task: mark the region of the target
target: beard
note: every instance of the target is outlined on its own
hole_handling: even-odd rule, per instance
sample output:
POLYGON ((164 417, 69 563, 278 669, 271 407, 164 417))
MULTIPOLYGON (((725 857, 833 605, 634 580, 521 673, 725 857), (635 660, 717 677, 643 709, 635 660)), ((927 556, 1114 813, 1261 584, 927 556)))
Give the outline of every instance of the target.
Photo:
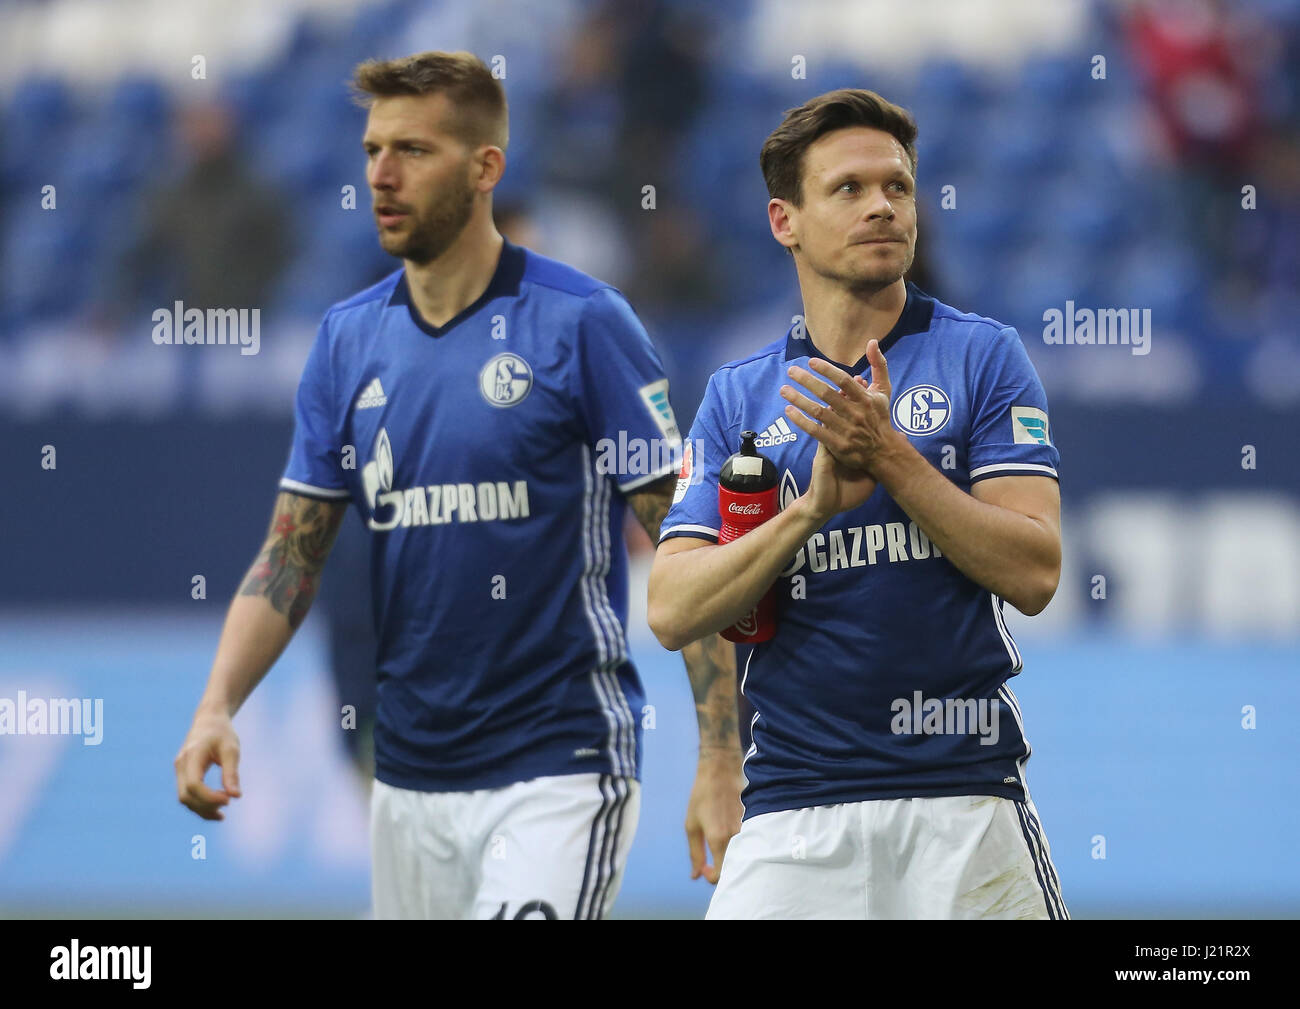
POLYGON ((404 233, 390 232, 380 228, 379 239, 381 247, 390 255, 424 265, 438 258, 454 243, 464 229, 472 214, 474 193, 468 183, 460 179, 459 184, 442 192, 423 212, 412 209, 408 218, 409 230, 404 233))
POLYGON ((846 288, 859 294, 868 294, 888 287, 906 275, 912 264, 914 257, 914 246, 908 246, 901 263, 891 257, 888 261, 856 264, 848 268, 833 266, 823 274, 838 281, 846 288))

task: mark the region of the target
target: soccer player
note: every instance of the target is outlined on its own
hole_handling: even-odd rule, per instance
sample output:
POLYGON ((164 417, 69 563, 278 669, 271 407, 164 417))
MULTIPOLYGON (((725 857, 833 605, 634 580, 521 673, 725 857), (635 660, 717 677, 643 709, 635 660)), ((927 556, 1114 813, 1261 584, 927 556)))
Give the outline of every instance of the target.
POLYGON ((915 124, 909 113, 868 90, 845 89, 822 95, 789 112, 760 152, 772 234, 793 256, 805 313, 784 337, 713 374, 690 434, 693 449, 662 532, 649 587, 649 623, 665 647, 674 648, 736 622, 775 584, 778 602, 775 637, 755 648, 741 679, 756 712, 746 764, 745 814, 710 904, 709 918, 1067 918, 1049 848, 1025 781, 1026 743, 1018 703, 1004 681, 1022 670, 1021 656, 1004 623, 1003 600, 1030 616, 1044 610, 1058 585, 1060 561, 1058 454, 1051 440, 1045 394, 1014 329, 943 305, 904 280, 917 238, 915 124), (780 474, 782 511, 738 540, 718 545, 718 469, 748 428, 780 474))
MULTIPOLYGON (((208 684, 175 765, 181 802, 212 820, 240 792, 232 717, 289 641, 310 606, 344 510, 355 504, 370 534, 379 685, 371 823, 375 917, 503 918, 601 918, 610 913, 638 818, 643 690, 627 652, 624 518, 629 506, 654 540, 669 505, 680 444, 659 357, 627 301, 609 285, 502 239, 492 222, 492 192, 504 169, 508 114, 502 86, 470 53, 430 53, 358 66, 353 84, 369 110, 363 142, 380 244, 403 268, 328 310, 306 364, 297 395, 295 436, 267 540, 230 607, 208 684), (214 761, 222 767, 222 789, 208 788, 202 777, 214 761), (638 445, 625 462, 612 452, 638 445)), ((714 881, 729 837, 739 829, 741 774, 734 711, 734 652, 718 638, 694 645, 687 661, 701 716, 701 758, 687 819, 695 871, 714 881)))

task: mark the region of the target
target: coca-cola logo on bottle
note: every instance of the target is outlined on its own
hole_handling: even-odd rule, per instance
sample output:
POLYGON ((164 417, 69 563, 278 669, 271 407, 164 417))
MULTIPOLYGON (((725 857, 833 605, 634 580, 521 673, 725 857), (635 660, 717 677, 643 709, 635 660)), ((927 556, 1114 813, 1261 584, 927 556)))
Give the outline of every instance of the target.
POLYGON ((735 623, 734 627, 737 632, 744 636, 752 636, 758 633, 757 608, 755 608, 735 623))
POLYGON ((762 513, 762 505, 755 503, 740 504, 735 502, 728 502, 728 510, 731 514, 742 515, 758 515, 762 513))

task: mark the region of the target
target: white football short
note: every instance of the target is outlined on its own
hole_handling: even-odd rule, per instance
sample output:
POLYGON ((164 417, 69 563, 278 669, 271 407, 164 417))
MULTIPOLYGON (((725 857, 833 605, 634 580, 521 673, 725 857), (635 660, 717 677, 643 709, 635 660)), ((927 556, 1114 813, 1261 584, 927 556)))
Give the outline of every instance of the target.
POLYGON ((640 785, 633 779, 593 773, 543 777, 494 789, 460 792, 409 791, 375 780, 371 798, 372 894, 375 919, 582 919, 607 917, 618 893, 640 810, 640 785))
POLYGON ((721 875, 707 914, 708 919, 1069 919, 1047 841, 1033 803, 992 796, 963 796, 874 800, 766 813, 746 819, 726 850, 721 875))

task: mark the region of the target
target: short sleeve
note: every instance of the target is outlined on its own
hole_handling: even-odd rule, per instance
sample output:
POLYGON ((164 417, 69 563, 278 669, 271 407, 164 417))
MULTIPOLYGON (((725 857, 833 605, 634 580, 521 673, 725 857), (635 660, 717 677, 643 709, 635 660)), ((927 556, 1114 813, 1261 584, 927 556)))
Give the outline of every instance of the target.
POLYGON ((718 374, 714 373, 710 379, 687 440, 672 505, 661 527, 660 543, 675 536, 688 536, 716 541, 720 530, 718 503, 718 479, 721 466, 737 448, 727 445, 727 412, 721 396, 718 374))
POLYGON ((599 470, 613 479, 624 494, 675 472, 680 464, 682 439, 670 402, 664 367, 646 331, 627 301, 615 289, 601 288, 586 299, 576 340, 572 390, 595 451, 599 470))
POLYGON ((340 442, 337 432, 329 354, 328 319, 322 323, 307 359, 298 388, 295 403, 295 427, 288 463, 280 483, 280 489, 305 496, 334 500, 347 499, 350 495, 343 477, 340 442))
POLYGON ((1000 332, 977 377, 973 392, 971 434, 968 454, 969 478, 972 483, 992 477, 1020 475, 1042 475, 1058 478, 1059 454, 1052 441, 1046 395, 1018 334, 1012 327, 1000 332))

